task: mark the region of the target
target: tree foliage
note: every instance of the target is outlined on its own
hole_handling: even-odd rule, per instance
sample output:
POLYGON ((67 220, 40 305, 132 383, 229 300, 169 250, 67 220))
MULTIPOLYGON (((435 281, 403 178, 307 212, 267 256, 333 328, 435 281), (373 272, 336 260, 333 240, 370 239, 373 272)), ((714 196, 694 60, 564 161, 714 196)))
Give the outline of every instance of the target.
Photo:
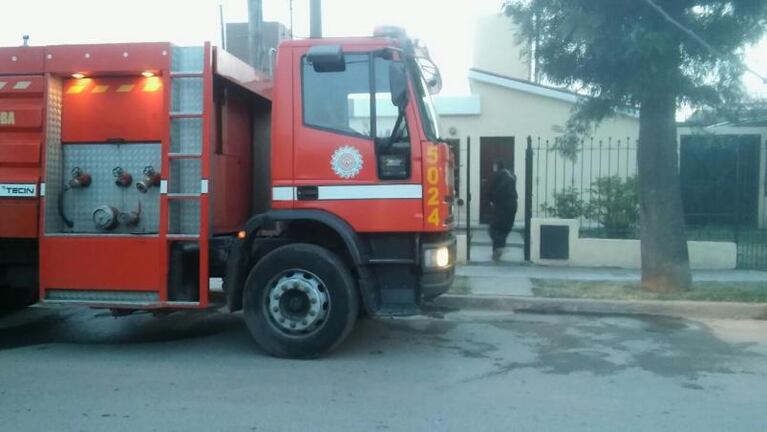
POLYGON ((504 8, 519 27, 522 35, 537 42, 535 49, 537 64, 548 82, 558 85, 577 89, 594 97, 583 100, 572 118, 574 131, 583 132, 584 128, 575 125, 601 120, 615 113, 616 109, 637 108, 645 96, 661 87, 674 89, 678 103, 688 103, 693 106, 720 106, 739 101, 744 97, 741 78, 745 69, 742 61, 743 47, 761 39, 767 25, 767 2, 761 0, 651 0, 676 21, 705 40, 708 46, 704 45, 673 25, 645 0, 509 0, 504 8))
POLYGON ((691 126, 708 126, 721 123, 729 123, 743 125, 747 126, 752 125, 760 125, 767 122, 767 99, 751 99, 739 104, 732 104, 717 108, 704 108, 697 111, 686 120, 686 123, 691 126))

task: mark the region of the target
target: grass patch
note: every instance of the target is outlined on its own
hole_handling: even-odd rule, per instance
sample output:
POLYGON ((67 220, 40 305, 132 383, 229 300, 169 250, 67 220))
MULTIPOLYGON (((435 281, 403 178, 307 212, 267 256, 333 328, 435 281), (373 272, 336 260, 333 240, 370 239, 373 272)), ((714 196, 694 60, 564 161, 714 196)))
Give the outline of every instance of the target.
POLYGON ((712 281, 694 282, 694 289, 688 292, 668 293, 652 293, 641 290, 639 282, 570 280, 554 279, 532 279, 533 293, 540 297, 563 298, 580 298, 618 300, 679 300, 725 302, 743 302, 754 303, 767 302, 767 282, 716 282, 712 281))

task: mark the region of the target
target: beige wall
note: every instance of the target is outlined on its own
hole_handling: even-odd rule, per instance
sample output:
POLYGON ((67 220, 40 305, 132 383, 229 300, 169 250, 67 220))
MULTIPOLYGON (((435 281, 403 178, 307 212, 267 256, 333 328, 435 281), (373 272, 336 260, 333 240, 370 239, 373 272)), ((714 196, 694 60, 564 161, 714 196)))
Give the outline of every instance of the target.
POLYGON ((530 62, 528 56, 522 56, 523 45, 517 45, 514 25, 511 18, 498 14, 480 18, 476 24, 474 45, 473 68, 504 75, 509 77, 527 80, 531 79, 530 72, 530 62))
MULTIPOLYGON (((552 139, 561 134, 554 129, 565 124, 570 115, 574 104, 538 95, 534 95, 491 84, 474 81, 471 84, 473 94, 481 96, 481 116, 444 116, 440 118, 441 130, 445 136, 450 129, 455 127, 456 134, 447 138, 461 138, 462 186, 461 197, 466 198, 465 182, 466 168, 466 137, 471 135, 472 145, 471 166, 472 182, 472 223, 479 223, 479 187, 480 137, 501 136, 515 136, 515 171, 519 177, 518 188, 520 202, 516 225, 522 224, 524 212, 524 172, 525 144, 527 135, 552 139)), ((594 139, 621 138, 635 142, 638 135, 638 118, 621 115, 604 121, 593 134, 594 139)), ((466 215, 461 214, 461 224, 466 220, 466 215)), ((628 163, 635 168, 635 158, 628 163)), ((544 179, 538 178, 539 183, 544 184, 544 179)))
MULTIPOLYGON (((579 225, 577 220, 569 219, 543 219, 533 218, 531 225, 531 261, 537 264, 567 266, 594 267, 613 267, 633 269, 641 268, 640 240, 606 239, 579 238, 579 225), (540 232, 541 225, 556 225, 569 227, 569 259, 565 260, 540 259, 540 232)), ((711 242, 689 241, 688 246, 691 269, 702 269, 731 270, 736 268, 737 260, 737 245, 732 242, 711 242)))

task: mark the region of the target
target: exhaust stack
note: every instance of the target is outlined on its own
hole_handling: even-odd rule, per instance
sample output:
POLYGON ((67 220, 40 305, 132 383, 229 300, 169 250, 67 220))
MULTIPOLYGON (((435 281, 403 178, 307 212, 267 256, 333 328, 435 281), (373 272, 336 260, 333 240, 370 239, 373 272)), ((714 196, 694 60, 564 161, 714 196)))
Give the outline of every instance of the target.
POLYGON ((322 38, 322 19, 321 4, 321 0, 311 0, 310 15, 310 38, 322 38))

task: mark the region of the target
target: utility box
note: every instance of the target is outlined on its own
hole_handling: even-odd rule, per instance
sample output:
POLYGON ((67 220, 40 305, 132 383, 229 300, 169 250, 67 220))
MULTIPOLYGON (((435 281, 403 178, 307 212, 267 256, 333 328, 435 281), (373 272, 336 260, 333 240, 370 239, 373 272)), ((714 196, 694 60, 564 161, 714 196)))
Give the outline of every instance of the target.
POLYGON ((531 222, 531 261, 535 263, 554 265, 567 265, 572 260, 579 235, 579 224, 577 219, 537 218, 533 218, 531 222))
POLYGON ((570 227, 567 225, 541 225, 540 230, 540 258, 545 259, 565 260, 569 259, 569 239, 570 227))

